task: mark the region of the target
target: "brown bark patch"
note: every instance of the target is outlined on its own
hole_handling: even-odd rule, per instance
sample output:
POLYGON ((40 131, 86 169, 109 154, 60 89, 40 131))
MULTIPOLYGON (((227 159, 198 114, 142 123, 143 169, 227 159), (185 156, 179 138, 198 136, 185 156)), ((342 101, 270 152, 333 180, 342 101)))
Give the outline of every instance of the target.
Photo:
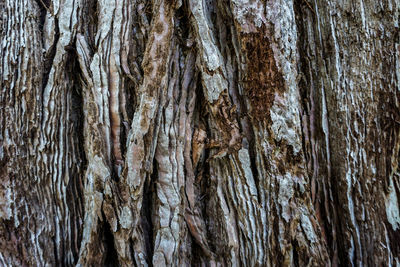
POLYGON ((228 91, 224 90, 219 97, 210 107, 211 112, 219 129, 220 134, 216 140, 209 140, 206 148, 219 148, 219 152, 212 157, 221 157, 234 151, 240 150, 242 141, 242 136, 240 132, 240 128, 237 121, 236 116, 236 106, 231 104, 230 99, 229 101, 228 91))
POLYGON ((164 28, 164 24, 161 22, 160 22, 156 24, 155 27, 155 31, 157 34, 161 34, 163 32, 164 28))
POLYGON ((274 100, 275 92, 283 92, 284 87, 282 74, 278 70, 270 44, 269 40, 265 33, 264 27, 262 27, 259 32, 253 33, 242 33, 241 38, 242 44, 242 48, 245 53, 246 63, 246 75, 244 78, 244 85, 245 93, 250 101, 251 105, 250 113, 255 120, 262 120, 270 117, 270 108, 273 104, 274 100))

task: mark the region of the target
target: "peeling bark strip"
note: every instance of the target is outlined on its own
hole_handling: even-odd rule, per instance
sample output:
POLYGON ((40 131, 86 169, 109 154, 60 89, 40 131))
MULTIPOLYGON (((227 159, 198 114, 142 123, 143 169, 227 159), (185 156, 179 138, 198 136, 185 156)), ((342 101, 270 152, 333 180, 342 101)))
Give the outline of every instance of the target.
POLYGON ((74 266, 277 266, 400 266, 400 117, 399 106, 400 88, 399 1, 315 1, 293 0, 282 1, 130 0, 5 0, 0 3, 0 78, 0 266, 74 266))

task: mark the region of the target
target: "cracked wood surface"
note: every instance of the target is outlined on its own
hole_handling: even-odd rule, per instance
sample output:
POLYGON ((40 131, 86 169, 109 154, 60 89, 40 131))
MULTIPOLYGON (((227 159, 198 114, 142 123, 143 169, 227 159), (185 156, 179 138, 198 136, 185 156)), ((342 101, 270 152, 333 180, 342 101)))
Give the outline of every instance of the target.
POLYGON ((236 0, 5 0, 0 3, 0 79, 0 266, 286 266, 400 266, 400 180, 399 166, 400 141, 399 83, 400 75, 399 16, 399 0, 372 1, 236 0))

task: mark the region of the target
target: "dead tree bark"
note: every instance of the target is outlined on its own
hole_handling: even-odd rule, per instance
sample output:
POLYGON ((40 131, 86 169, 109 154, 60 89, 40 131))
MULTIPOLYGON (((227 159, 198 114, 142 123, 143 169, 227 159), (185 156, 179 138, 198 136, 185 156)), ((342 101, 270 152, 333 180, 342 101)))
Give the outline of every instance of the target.
POLYGON ((400 4, 398 0, 373 1, 241 0, 51 0, 3 0, 0 4, 1 15, 0 84, 0 264, 4 266, 149 266, 339 266, 400 266, 400 111, 400 71, 399 20, 400 4))

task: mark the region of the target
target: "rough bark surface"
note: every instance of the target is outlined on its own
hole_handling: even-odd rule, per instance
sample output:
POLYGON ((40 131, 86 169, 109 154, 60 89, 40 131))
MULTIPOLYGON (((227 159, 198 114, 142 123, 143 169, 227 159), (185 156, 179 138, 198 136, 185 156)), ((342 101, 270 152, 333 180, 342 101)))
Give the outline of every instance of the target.
POLYGON ((7 266, 390 266, 400 266, 400 90, 399 1, 270 0, 2 0, 0 23, 0 265, 7 266))

